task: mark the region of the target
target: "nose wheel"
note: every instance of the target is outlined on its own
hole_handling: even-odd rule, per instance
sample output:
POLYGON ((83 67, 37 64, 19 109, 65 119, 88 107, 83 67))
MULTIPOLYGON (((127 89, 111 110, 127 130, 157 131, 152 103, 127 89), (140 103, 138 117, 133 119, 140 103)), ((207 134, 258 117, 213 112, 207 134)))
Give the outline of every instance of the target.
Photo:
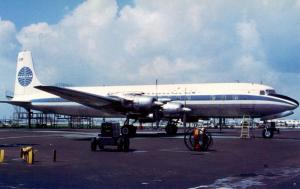
POLYGON ((268 139, 273 138, 274 133, 273 129, 269 128, 264 128, 262 132, 262 133, 263 138, 270 138, 268 139))

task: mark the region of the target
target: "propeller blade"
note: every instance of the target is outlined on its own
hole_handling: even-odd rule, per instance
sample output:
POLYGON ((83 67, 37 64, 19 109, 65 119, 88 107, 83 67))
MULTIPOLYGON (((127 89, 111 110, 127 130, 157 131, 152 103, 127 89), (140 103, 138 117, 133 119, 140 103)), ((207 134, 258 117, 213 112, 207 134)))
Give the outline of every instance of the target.
POLYGON ((192 110, 190 108, 184 107, 182 109, 183 112, 190 112, 192 110))
POLYGON ((165 103, 158 101, 154 101, 154 105, 156 106, 160 106, 159 107, 163 105, 165 103))

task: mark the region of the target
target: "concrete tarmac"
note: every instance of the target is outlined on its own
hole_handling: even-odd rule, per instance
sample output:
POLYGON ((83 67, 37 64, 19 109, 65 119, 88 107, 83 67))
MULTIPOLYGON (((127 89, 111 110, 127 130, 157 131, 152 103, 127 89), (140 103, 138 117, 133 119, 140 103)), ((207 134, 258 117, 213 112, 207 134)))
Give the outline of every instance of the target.
POLYGON ((107 146, 105 150, 93 152, 90 149, 90 137, 95 136, 98 130, 89 130, 35 129, 0 129, 0 149, 5 149, 5 161, 0 164, 0 188, 270 188, 300 188, 300 130, 281 130, 281 134, 276 134, 273 139, 261 139, 261 129, 254 132, 255 138, 249 139, 239 139, 240 129, 223 129, 221 134, 216 130, 212 130, 214 138, 214 144, 208 152, 193 152, 186 149, 181 135, 173 137, 166 137, 162 134, 154 134, 140 133, 140 137, 131 139, 130 152, 118 152, 115 146, 107 146), (23 160, 19 158, 20 150, 24 146, 33 146, 35 153, 35 164, 27 165, 23 160), (57 152, 57 162, 52 161, 54 148, 57 152))

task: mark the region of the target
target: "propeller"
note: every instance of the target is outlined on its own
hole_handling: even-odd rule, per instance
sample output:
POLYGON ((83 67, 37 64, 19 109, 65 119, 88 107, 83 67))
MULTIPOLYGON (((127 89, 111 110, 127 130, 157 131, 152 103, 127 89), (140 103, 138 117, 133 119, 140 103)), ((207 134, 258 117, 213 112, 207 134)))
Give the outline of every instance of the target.
POLYGON ((183 114, 183 119, 182 117, 183 121, 182 119, 183 122, 184 132, 186 132, 186 109, 187 111, 186 106, 186 99, 187 101, 186 97, 187 99, 186 92, 186 87, 185 90, 185 94, 184 107, 182 108, 183 114))
MULTIPOLYGON (((156 129, 160 128, 159 127, 160 119, 159 113, 160 107, 156 107, 154 111, 154 117, 156 124, 156 129)), ((160 102, 158 100, 158 80, 157 78, 155 83, 156 91, 156 102, 160 102)))
POLYGON ((186 106, 187 97, 186 92, 186 87, 185 89, 185 94, 184 107, 182 109, 183 114, 182 117, 183 124, 184 130, 185 133, 186 131, 186 121, 187 113, 191 111, 191 109, 186 106))

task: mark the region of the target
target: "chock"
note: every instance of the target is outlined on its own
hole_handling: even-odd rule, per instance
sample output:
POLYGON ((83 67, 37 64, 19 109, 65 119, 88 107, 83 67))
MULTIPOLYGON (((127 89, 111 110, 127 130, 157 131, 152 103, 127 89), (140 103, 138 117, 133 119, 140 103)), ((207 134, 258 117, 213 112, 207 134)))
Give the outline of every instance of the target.
POLYGON ((5 153, 3 149, 1 149, 0 152, 0 163, 4 162, 4 159, 5 153))
POLYGON ((21 150, 20 157, 25 160, 28 164, 33 164, 34 162, 34 152, 32 147, 24 147, 26 148, 21 148, 21 150))

